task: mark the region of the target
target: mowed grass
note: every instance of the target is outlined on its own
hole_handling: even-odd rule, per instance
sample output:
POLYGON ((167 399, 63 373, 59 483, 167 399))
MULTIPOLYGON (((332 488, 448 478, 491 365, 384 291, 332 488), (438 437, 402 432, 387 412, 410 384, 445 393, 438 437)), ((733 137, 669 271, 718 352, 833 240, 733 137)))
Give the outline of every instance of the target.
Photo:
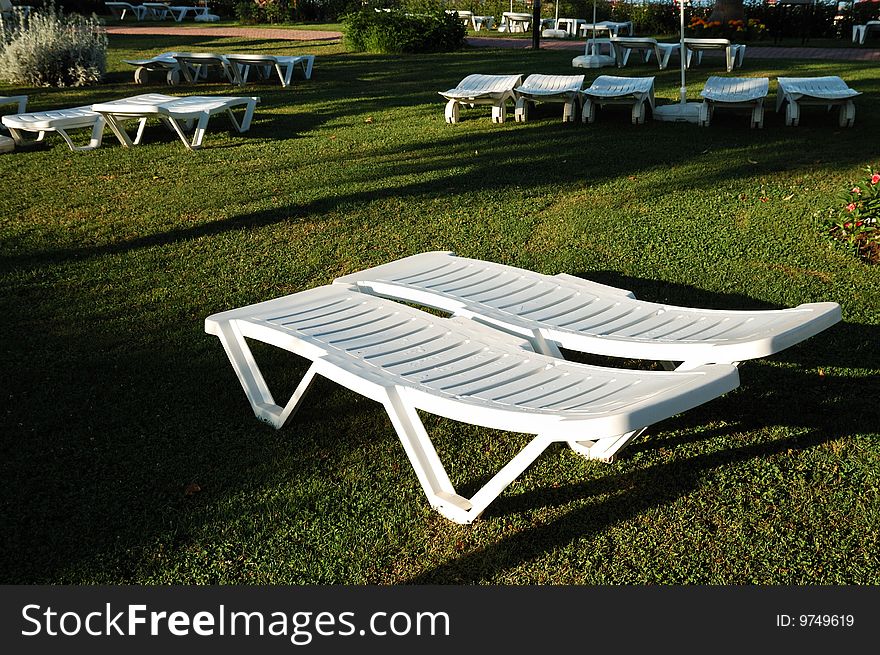
MULTIPOLYGON (((493 125, 487 108, 464 109, 459 125, 444 124, 442 91, 470 73, 570 73, 572 52, 474 49, 446 55, 397 57, 347 54, 337 45, 177 37, 111 37, 110 75, 104 85, 82 90, 1 88, 0 93, 29 92, 32 110, 84 104, 144 92, 244 94, 262 97, 251 131, 240 136, 216 116, 201 152, 192 153, 158 124, 148 128, 143 146, 123 150, 109 132, 101 149, 73 154, 53 135, 47 144, 0 157, 0 291, 3 419, 0 582, 9 583, 156 584, 179 583, 372 583, 619 584, 644 583, 877 584, 880 534, 880 273, 818 236, 815 223, 866 164, 877 164, 880 84, 875 63, 747 60, 743 74, 771 76, 771 108, 776 76, 838 74, 860 91, 855 128, 839 129, 835 113, 807 109, 795 130, 769 110, 764 130, 749 130, 747 116, 717 113, 711 127, 654 123, 632 126, 625 108, 601 110, 594 125, 562 124, 560 105, 540 105, 529 123, 493 125), (701 407, 653 426, 613 464, 584 460, 562 445, 550 449, 471 526, 454 525, 431 510, 381 406, 323 380, 288 426, 278 432, 255 419, 217 339, 202 330, 206 315, 327 283, 341 274, 434 248, 537 270, 583 275, 661 302, 720 308, 773 308, 831 299, 842 304, 844 323, 776 356, 741 365, 741 388, 701 407), (314 77, 287 90, 263 81, 238 90, 220 83, 170 89, 161 81, 135 88, 123 58, 173 49, 317 54, 314 77)), ((454 482, 470 493, 507 461, 528 438, 424 416, 454 482)), ((288 354, 264 347, 254 349, 279 400, 291 392, 307 366, 288 354)), ((658 100, 677 98, 678 72, 635 66, 627 74, 656 75, 658 100)), ((691 99, 721 61, 709 59, 687 75, 691 99)))

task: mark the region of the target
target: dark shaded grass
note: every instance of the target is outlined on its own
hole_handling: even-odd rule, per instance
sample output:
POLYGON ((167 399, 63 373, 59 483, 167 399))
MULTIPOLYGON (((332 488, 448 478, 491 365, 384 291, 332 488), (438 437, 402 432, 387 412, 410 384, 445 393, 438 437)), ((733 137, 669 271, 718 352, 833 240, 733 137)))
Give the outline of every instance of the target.
MULTIPOLYGON (((95 153, 72 154, 57 141, 0 159, 0 272, 4 409, 1 579, 5 582, 124 583, 688 583, 877 583, 879 296, 876 271, 823 242, 814 225, 841 188, 877 157, 878 79, 874 65, 807 61, 746 62, 747 75, 840 74, 860 91, 855 129, 838 129, 835 114, 807 110, 798 129, 785 129, 779 116, 768 111, 765 130, 748 130, 746 117, 717 114, 712 127, 629 123, 628 112, 609 108, 593 125, 561 125, 559 106, 540 106, 528 124, 491 125, 486 108, 463 111, 458 126, 445 125, 438 93, 471 72, 568 72, 572 53, 477 50, 439 56, 401 58, 344 54, 337 46, 202 38, 114 38, 108 83, 84 90, 28 90, 34 110, 169 89, 160 82, 136 89, 123 59, 171 49, 317 53, 314 79, 284 91, 269 83, 249 84, 242 92, 262 97, 252 131, 238 136, 216 118, 202 152, 190 153, 158 126, 149 128, 144 146, 125 151, 111 140, 95 153), (561 446, 551 449, 472 526, 455 526, 430 510, 381 407, 329 382, 319 382, 289 426, 278 432, 254 419, 217 341, 201 331, 207 314, 325 283, 353 270, 426 249, 449 250, 546 272, 585 275, 656 301, 709 307, 766 308, 833 299, 843 304, 844 323, 771 359, 743 364, 738 391, 655 426, 614 465, 586 461, 561 446)), ((455 483, 471 492, 525 443, 525 438, 424 417, 455 483)), ((306 364, 269 348, 255 350, 280 400, 294 387, 306 364)), ((636 66, 631 74, 656 75, 659 98, 676 98, 677 73, 636 66)), ((713 69, 709 61, 687 77, 693 99, 713 69)), ((229 94, 230 86, 214 82, 169 91, 229 94)))

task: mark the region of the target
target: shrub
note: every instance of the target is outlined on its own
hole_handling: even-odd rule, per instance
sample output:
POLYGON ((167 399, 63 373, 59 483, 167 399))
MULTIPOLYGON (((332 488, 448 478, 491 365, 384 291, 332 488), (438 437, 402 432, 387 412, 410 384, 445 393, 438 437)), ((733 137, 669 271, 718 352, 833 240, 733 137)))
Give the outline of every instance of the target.
POLYGON ((351 50, 385 54, 441 52, 454 50, 463 46, 466 29, 456 15, 443 12, 428 14, 409 14, 398 11, 375 11, 369 8, 343 17, 346 46, 351 50))
POLYGON ((292 18, 292 12, 290 6, 286 0, 246 0, 235 4, 235 15, 241 24, 275 24, 287 22, 292 18))
POLYGON ((767 26, 756 19, 720 21, 708 21, 694 15, 686 29, 686 35, 701 38, 726 38, 733 41, 754 40, 762 38, 767 31, 767 26))
POLYGON ((867 175, 859 182, 848 185, 847 190, 841 194, 838 205, 831 209, 822 227, 824 233, 836 243, 843 245, 853 251, 855 255, 871 263, 880 263, 880 173, 870 167, 866 167, 867 175))
POLYGON ((0 53, 0 79, 16 84, 35 86, 82 86, 100 81, 106 70, 107 37, 101 24, 95 16, 88 18, 75 14, 65 14, 51 5, 32 13, 28 20, 13 27, 8 32, 4 29, 2 49, 0 53))

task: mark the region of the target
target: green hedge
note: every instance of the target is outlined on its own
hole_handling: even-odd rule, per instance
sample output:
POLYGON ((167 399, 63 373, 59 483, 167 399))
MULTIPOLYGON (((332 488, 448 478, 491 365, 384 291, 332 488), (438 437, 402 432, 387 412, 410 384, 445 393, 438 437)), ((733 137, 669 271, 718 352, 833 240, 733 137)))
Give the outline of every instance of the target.
POLYGON ((359 12, 347 15, 343 18, 346 47, 354 51, 387 54, 441 52, 456 50, 463 46, 466 29, 456 15, 442 12, 427 14, 410 14, 398 11, 378 11, 368 8, 359 12))

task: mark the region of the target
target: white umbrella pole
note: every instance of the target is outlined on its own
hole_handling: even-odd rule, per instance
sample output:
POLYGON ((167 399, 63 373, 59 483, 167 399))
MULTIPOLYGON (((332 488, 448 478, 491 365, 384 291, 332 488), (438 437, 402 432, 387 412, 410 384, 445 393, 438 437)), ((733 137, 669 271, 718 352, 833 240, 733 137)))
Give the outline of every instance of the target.
POLYGON ((680 4, 680 75, 681 79, 680 94, 680 102, 656 107, 653 113, 654 119, 664 121, 700 123, 702 114, 702 103, 694 102, 688 103, 686 99, 686 57, 684 23, 684 0, 677 0, 680 4))
POLYGON ((685 30, 685 17, 684 4, 685 0, 679 0, 680 8, 680 75, 681 79, 680 96, 681 105, 686 103, 686 54, 684 38, 685 30))

